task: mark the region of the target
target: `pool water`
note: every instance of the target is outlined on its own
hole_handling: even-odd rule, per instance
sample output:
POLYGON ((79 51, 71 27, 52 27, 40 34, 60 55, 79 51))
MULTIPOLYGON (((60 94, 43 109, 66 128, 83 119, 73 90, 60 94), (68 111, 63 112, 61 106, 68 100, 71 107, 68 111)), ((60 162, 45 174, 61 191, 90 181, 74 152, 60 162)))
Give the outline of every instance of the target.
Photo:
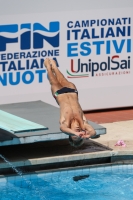
POLYGON ((16 176, 12 177, 4 177, 0 178, 0 200, 82 200, 80 199, 89 200, 129 200, 133 199, 133 165, 119 165, 113 166, 88 168, 69 170, 62 171, 49 173, 41 173, 41 172, 28 175, 24 175, 23 177, 16 176))

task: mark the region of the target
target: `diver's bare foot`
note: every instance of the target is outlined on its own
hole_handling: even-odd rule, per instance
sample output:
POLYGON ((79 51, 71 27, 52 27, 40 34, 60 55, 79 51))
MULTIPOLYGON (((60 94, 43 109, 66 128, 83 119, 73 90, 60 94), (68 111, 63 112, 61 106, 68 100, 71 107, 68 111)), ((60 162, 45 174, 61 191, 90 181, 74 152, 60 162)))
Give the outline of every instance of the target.
POLYGON ((51 59, 47 58, 44 60, 44 64, 46 68, 50 66, 50 60, 51 59))
POLYGON ((49 57, 48 59, 47 57, 44 61, 44 64, 46 68, 47 68, 50 63, 49 57))
POLYGON ((55 68, 57 68, 55 60, 51 59, 50 58, 50 63, 53 71, 55 68))
POLYGON ((47 57, 44 62, 44 64, 47 70, 48 66, 49 67, 51 68, 50 61, 49 57, 48 59, 47 57))

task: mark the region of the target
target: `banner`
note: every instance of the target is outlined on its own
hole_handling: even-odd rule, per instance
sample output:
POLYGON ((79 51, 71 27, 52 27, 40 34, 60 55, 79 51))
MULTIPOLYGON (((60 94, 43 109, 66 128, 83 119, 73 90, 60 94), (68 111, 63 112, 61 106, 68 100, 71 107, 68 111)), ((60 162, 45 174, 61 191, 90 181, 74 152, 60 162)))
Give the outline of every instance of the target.
POLYGON ((0 33, 0 104, 13 103, 24 101, 42 100, 53 105, 57 105, 52 96, 46 70, 43 64, 45 58, 49 57, 55 60, 60 70, 69 81, 75 84, 79 92, 79 98, 81 105, 84 110, 127 106, 132 106, 133 98, 133 78, 132 55, 133 30, 132 19, 133 15, 132 8, 127 8, 123 9, 111 9, 101 10, 65 12, 23 15, 9 16, 1 16, 0 33))

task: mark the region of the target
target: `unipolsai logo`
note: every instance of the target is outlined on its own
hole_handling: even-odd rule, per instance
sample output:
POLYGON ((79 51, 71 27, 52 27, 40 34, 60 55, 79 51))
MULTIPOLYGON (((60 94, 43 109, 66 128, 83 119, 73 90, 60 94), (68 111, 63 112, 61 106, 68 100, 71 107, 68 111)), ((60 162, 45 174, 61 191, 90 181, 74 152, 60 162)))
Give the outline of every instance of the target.
POLYGON ((10 44, 19 43, 19 48, 22 50, 28 50, 32 48, 35 49, 40 49, 45 48, 45 42, 49 43, 52 47, 56 48, 59 47, 59 35, 60 23, 57 21, 53 22, 50 22, 49 25, 49 29, 48 29, 43 25, 39 23, 24 23, 19 25, 17 24, 0 25, 0 52, 6 51, 8 47, 6 47, 10 44), (20 34, 17 33, 20 32, 20 34))
POLYGON ((80 59, 78 59, 78 66, 75 67, 74 65, 74 61, 75 60, 71 59, 70 72, 67 70, 67 74, 68 74, 67 78, 85 78, 89 77, 88 64, 84 63, 81 63, 80 59))
POLYGON ((131 62, 131 57, 129 56, 126 58, 125 59, 120 57, 120 55, 115 55, 111 56, 108 56, 105 60, 100 62, 94 61, 90 58, 89 58, 87 62, 81 62, 81 60, 82 59, 78 58, 77 63, 76 61, 74 66, 74 60, 72 59, 71 58, 70 73, 67 68, 67 71, 66 69, 68 76, 66 77, 71 78, 81 78, 99 76, 119 75, 121 75, 130 74, 131 62))

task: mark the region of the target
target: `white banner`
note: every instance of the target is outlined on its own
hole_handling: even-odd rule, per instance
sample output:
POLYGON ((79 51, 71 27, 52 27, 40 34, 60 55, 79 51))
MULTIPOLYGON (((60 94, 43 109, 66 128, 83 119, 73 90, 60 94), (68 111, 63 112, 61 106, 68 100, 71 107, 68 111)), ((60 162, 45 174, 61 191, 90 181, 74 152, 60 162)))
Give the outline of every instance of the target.
POLYGON ((5 16, 1 16, 0 33, 0 104, 13 103, 25 101, 42 100, 53 105, 57 105, 55 101, 52 97, 50 89, 50 85, 47 77, 47 73, 43 64, 45 58, 48 57, 52 58, 56 60, 59 68, 66 78, 75 84, 79 91, 79 97, 81 105, 84 110, 129 106, 133 106, 133 78, 132 55, 132 50, 133 30, 132 19, 133 17, 132 8, 126 8, 124 9, 115 9, 69 12, 50 13, 27 15, 5 16))

